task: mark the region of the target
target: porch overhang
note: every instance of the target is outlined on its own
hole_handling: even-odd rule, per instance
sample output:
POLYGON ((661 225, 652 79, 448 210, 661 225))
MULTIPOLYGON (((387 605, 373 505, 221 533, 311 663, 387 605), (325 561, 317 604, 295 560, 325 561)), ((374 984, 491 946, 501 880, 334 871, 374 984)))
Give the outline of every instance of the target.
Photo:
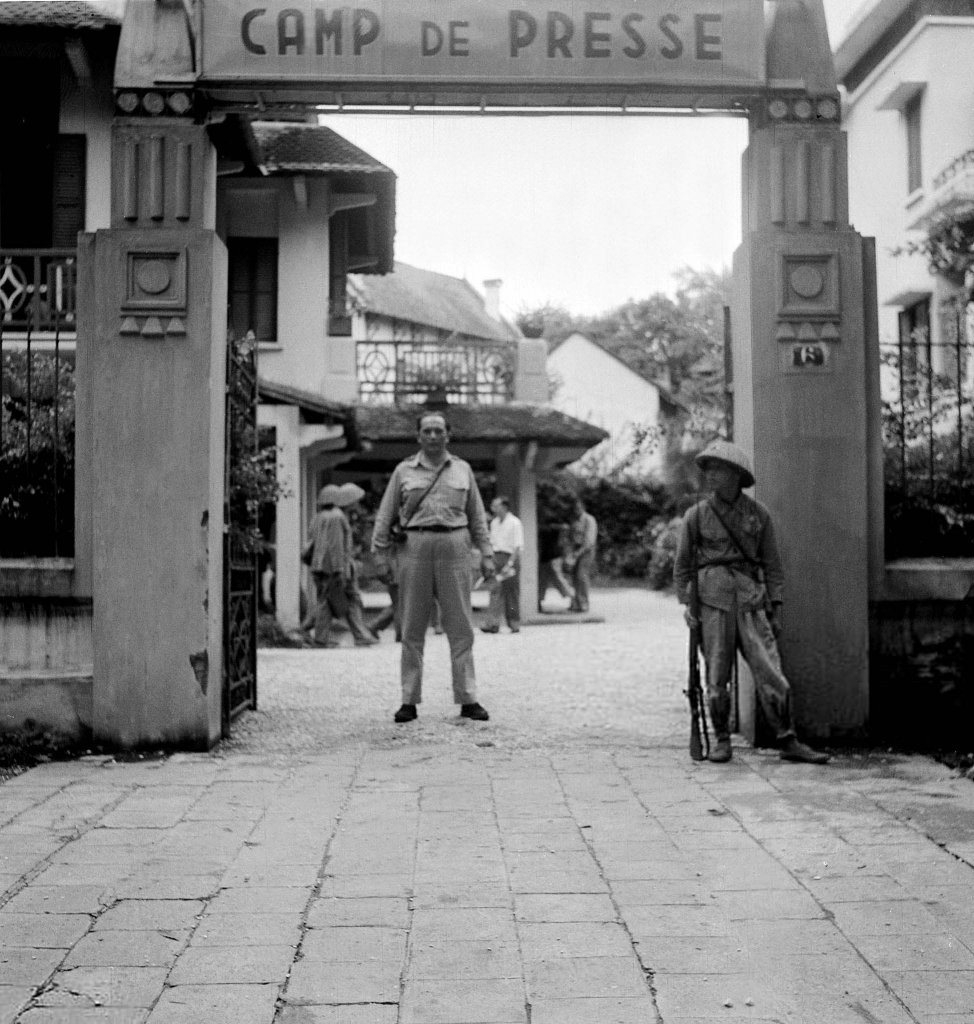
POLYGON ((261 405, 289 405, 299 408, 301 423, 301 447, 317 451, 356 449, 360 445, 354 407, 323 398, 319 395, 261 377, 258 382, 258 394, 261 405))
MULTIPOLYGON (((609 436, 606 431, 549 407, 525 402, 512 402, 499 405, 450 405, 444 412, 451 426, 451 451, 470 462, 477 470, 493 469, 498 457, 516 448, 524 461, 539 471, 560 467, 573 462, 609 436)), ((388 469, 417 450, 416 417, 431 410, 427 405, 394 406, 360 405, 355 408, 358 435, 362 449, 355 461, 374 469, 388 469)))

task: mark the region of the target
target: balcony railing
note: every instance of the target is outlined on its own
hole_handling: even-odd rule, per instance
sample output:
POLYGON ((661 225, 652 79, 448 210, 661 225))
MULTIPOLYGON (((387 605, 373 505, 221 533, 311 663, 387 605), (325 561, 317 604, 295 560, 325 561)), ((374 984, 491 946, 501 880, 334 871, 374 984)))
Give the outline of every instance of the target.
POLYGON ((384 404, 420 403, 432 396, 456 404, 501 404, 510 401, 513 396, 516 350, 512 345, 473 342, 395 341, 372 340, 357 343, 357 365, 360 397, 365 402, 384 404))
POLYGON ((0 249, 0 321, 8 331, 31 331, 35 332, 74 331, 76 315, 77 260, 76 251, 72 249, 0 249))
POLYGON ((69 557, 73 554, 75 378, 74 361, 76 278, 76 252, 67 249, 49 250, 0 250, 0 558, 69 557), (69 345, 62 346, 62 335, 69 335, 69 345))

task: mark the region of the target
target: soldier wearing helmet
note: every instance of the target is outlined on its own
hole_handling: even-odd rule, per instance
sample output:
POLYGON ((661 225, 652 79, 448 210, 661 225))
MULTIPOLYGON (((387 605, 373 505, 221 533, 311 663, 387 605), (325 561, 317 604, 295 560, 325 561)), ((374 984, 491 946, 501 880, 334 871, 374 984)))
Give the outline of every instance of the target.
POLYGON ((709 710, 716 741, 709 760, 720 762, 730 761, 730 682, 736 650, 740 648, 754 679, 758 702, 777 739, 783 759, 824 764, 829 757, 798 741, 792 718, 790 685, 783 673, 776 639, 780 629, 784 579, 770 515, 765 507, 742 492, 755 482, 749 458, 741 448, 722 439, 710 443, 696 458, 710 495, 687 511, 681 525, 674 570, 677 593, 689 626, 699 626, 706 665, 706 686, 709 710), (698 587, 700 618, 696 620, 689 605, 694 576, 698 587))

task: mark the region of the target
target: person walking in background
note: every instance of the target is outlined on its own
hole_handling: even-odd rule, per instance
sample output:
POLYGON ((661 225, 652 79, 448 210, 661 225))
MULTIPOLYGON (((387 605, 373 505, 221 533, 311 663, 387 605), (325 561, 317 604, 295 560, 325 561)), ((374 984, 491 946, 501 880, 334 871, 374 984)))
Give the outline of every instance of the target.
POLYGON ((565 563, 574 591, 571 606, 571 611, 582 612, 589 612, 591 579, 595 558, 598 528, 595 518, 587 512, 581 499, 576 499, 572 521, 569 524, 568 551, 565 557, 565 563))
POLYGON ((357 607, 349 603, 347 589, 354 574, 352 551, 353 540, 351 527, 345 514, 338 506, 342 498, 339 487, 330 484, 322 488, 318 497, 318 511, 309 529, 309 536, 302 553, 302 559, 309 567, 315 584, 316 600, 316 614, 313 634, 315 646, 334 647, 339 645, 329 637, 333 617, 347 618, 356 646, 369 646, 379 641, 365 626, 361 613, 361 603, 357 607))
POLYGON ((829 757, 798 741, 792 717, 790 684, 783 673, 776 639, 781 625, 784 579, 770 515, 765 507, 741 492, 755 482, 748 455, 735 444, 721 440, 712 442, 696 458, 710 496, 689 509, 682 520, 674 568, 674 580, 688 626, 699 627, 706 666, 707 698, 716 741, 709 760, 722 763, 731 760, 730 721, 730 681, 736 652, 739 647, 752 673, 759 704, 780 745, 782 759, 819 764, 829 761, 829 757), (699 619, 694 615, 691 604, 699 605, 699 619), (698 600, 693 602, 695 584, 698 600))
POLYGON ((519 591, 520 569, 524 543, 522 522, 510 510, 510 500, 505 496, 498 496, 491 504, 492 518, 489 529, 490 539, 494 559, 495 575, 490 591, 486 623, 480 628, 489 634, 499 632, 502 613, 512 633, 520 631, 520 610, 519 591))
POLYGON ((352 540, 350 548, 349 569, 346 579, 344 591, 347 604, 347 618, 357 646, 370 646, 379 641, 377 635, 365 624, 363 599, 359 585, 361 546, 352 522, 353 516, 365 492, 356 484, 348 482, 339 486, 336 504, 348 521, 352 540))
POLYGON ((549 587, 554 587, 559 594, 570 601, 574 596, 574 592, 562 572, 562 559, 565 549, 567 537, 567 526, 562 523, 552 523, 538 527, 538 612, 544 612, 542 605, 549 587))
POLYGON ((470 584, 470 554, 471 538, 480 551, 482 574, 486 580, 494 575, 494 565, 483 502, 470 464, 448 452, 450 429, 444 413, 426 412, 417 419, 419 452, 396 466, 378 507, 371 546, 379 576, 387 580, 391 574, 391 549, 394 533, 401 532, 405 538, 399 547, 399 603, 402 626, 401 678, 402 704, 393 717, 398 724, 415 720, 421 697, 425 639, 434 600, 439 602, 443 627, 449 641, 454 700, 461 705, 461 716, 479 721, 489 720, 489 714, 478 702, 472 649, 474 637, 470 584))

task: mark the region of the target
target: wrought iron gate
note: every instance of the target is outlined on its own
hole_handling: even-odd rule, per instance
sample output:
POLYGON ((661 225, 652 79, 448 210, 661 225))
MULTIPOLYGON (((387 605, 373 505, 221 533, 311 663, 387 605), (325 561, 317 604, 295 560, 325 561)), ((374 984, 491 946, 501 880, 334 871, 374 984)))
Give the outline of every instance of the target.
POLYGON ((257 409, 257 344, 252 332, 237 340, 230 331, 227 348, 224 568, 224 617, 222 719, 223 736, 229 735, 231 722, 240 712, 257 707, 257 600, 258 592, 257 545, 257 509, 247 490, 248 471, 258 451, 257 409))

